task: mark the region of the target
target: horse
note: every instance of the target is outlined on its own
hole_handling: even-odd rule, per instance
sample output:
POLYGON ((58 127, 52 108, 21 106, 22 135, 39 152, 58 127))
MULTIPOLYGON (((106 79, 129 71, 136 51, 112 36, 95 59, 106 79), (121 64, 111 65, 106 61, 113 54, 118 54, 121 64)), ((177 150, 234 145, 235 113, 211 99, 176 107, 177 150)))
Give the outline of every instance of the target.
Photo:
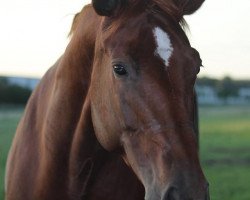
POLYGON ((208 184, 201 167, 198 154, 198 144, 195 134, 197 124, 194 85, 202 63, 199 53, 191 46, 183 28, 184 20, 183 16, 193 13, 200 8, 204 0, 93 0, 91 4, 84 7, 74 18, 71 30, 71 39, 64 53, 46 73, 31 96, 16 131, 8 158, 6 169, 6 200, 144 200, 209 200, 208 184))

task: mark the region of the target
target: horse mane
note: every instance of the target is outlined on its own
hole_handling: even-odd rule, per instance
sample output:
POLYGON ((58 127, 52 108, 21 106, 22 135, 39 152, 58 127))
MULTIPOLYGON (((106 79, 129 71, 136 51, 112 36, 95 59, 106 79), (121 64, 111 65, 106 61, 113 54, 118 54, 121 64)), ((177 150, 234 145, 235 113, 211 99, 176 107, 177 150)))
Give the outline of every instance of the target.
MULTIPOLYGON (((150 11, 154 13, 160 13, 160 11, 167 14, 175 21, 181 26, 184 31, 189 30, 189 27, 186 21, 183 17, 182 13, 184 12, 184 6, 187 4, 188 0, 181 0, 183 1, 176 0, 179 2, 178 7, 174 1, 177 1, 175 0, 152 0, 150 5, 149 6, 150 11)), ((88 4, 79 12, 74 16, 70 31, 68 35, 70 37, 73 35, 76 30, 81 17, 80 17, 82 12, 84 12, 84 8, 88 7, 92 7, 92 5, 90 4, 88 4)), ((131 7, 132 7, 142 1, 140 0, 132 0, 131 7)))
POLYGON ((73 19, 72 22, 71 27, 69 32, 68 37, 71 37, 74 33, 76 30, 78 26, 79 21, 80 21, 81 15, 85 10, 85 9, 93 6, 91 4, 87 4, 89 5, 84 6, 81 11, 75 14, 73 19))
POLYGON ((171 17, 176 19, 179 18, 179 13, 178 8, 175 3, 171 0, 152 0, 153 4, 154 5, 155 5, 159 8, 165 13, 166 13, 171 16, 171 17))
POLYGON ((69 34, 68 32, 68 37, 72 36, 76 29, 78 24, 80 13, 81 15, 81 11, 76 14, 75 15, 73 19, 72 25, 71 26, 69 34))
POLYGON ((176 4, 176 3, 173 2, 177 0, 152 0, 154 7, 153 5, 153 9, 152 7, 153 12, 159 12, 157 11, 158 9, 162 10, 162 12, 167 14, 175 21, 181 26, 184 31, 189 30, 189 26, 185 19, 184 18, 182 14, 184 10, 184 7, 188 0, 182 0, 178 7, 176 4))

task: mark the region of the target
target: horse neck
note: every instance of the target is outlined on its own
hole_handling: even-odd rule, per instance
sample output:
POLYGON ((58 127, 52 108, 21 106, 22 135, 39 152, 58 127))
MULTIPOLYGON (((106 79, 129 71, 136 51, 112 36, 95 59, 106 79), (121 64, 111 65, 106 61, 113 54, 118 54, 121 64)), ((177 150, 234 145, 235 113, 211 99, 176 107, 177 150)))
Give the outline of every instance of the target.
POLYGON ((57 125, 63 127, 62 131, 67 129, 68 133, 60 136, 61 140, 66 140, 71 142, 74 136, 73 132, 77 129, 82 115, 85 115, 86 109, 83 108, 89 106, 87 99, 88 92, 91 76, 94 53, 96 34, 96 30, 98 26, 98 22, 94 16, 96 16, 88 9, 81 12, 80 17, 81 20, 73 35, 71 40, 59 62, 57 64, 55 72, 53 75, 54 80, 49 105, 53 110, 48 109, 47 115, 49 119, 47 120, 55 121, 64 120, 57 125))
POLYGON ((91 79, 92 67, 94 56, 96 37, 97 30, 99 26, 100 21, 99 19, 91 7, 86 7, 81 12, 78 17, 78 24, 74 32, 71 40, 62 58, 57 70, 56 75, 56 83, 54 88, 56 88, 59 94, 59 98, 65 96, 62 98, 67 98, 67 104, 69 104, 68 111, 71 113, 67 116, 77 115, 72 142, 73 143, 74 137, 78 137, 78 134, 85 133, 92 134, 93 130, 91 120, 90 101, 88 97, 88 90, 90 83, 91 79))
POLYGON ((98 29, 100 23, 100 19, 90 7, 86 7, 82 12, 78 14, 75 30, 73 31, 71 40, 61 60, 60 66, 59 66, 57 71, 58 77, 62 77, 69 80, 70 84, 79 84, 85 87, 88 87, 90 80, 94 55, 95 44, 96 40, 97 29, 98 29))
MULTIPOLYGON (((64 54, 56 64, 53 71, 49 77, 49 81, 44 78, 42 81, 41 86, 46 88, 50 91, 48 96, 44 97, 48 100, 48 106, 47 104, 43 122, 41 124, 41 131, 40 133, 41 141, 39 145, 42 150, 41 157, 43 167, 38 176, 41 180, 40 189, 44 192, 43 188, 50 188, 59 187, 52 184, 57 183, 67 188, 68 182, 58 183, 58 176, 61 176, 61 179, 68 180, 68 176, 70 173, 72 163, 79 163, 83 160, 78 160, 79 156, 82 152, 78 148, 82 147, 75 142, 77 138, 81 137, 82 132, 86 137, 92 134, 90 110, 90 105, 88 100, 88 89, 90 82, 94 52, 96 30, 98 26, 98 19, 92 10, 86 9, 87 10, 81 13, 81 19, 64 54), (72 158, 71 157, 76 152, 79 154, 72 158), (56 157, 57 162, 53 162, 56 157), (53 171, 52 176, 50 171, 53 171)), ((38 89, 37 94, 42 95, 42 89, 38 89)), ((88 154, 82 159, 88 159, 88 154)), ((97 141, 93 140, 93 145, 97 141)))

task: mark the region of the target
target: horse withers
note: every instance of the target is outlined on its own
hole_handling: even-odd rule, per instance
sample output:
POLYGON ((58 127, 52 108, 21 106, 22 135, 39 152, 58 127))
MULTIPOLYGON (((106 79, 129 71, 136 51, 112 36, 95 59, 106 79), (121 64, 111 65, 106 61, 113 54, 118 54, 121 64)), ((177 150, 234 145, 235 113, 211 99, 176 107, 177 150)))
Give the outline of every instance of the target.
POLYGON ((58 199, 71 200, 119 200, 209 200, 208 184, 203 174, 198 157, 198 146, 195 134, 196 129, 194 84, 201 65, 201 60, 199 54, 190 44, 180 24, 183 20, 183 15, 195 12, 202 4, 204 0, 93 0, 91 5, 86 6, 75 18, 72 27, 72 38, 64 54, 46 74, 30 98, 17 130, 8 158, 6 177, 6 200, 54 200, 58 199))

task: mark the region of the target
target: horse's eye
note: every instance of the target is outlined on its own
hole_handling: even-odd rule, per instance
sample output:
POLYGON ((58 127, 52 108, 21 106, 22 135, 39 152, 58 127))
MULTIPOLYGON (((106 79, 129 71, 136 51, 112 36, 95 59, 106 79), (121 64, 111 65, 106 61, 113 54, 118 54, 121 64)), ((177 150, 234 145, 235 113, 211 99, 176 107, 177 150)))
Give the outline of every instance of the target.
POLYGON ((124 66, 120 65, 114 65, 113 68, 114 73, 120 76, 123 76, 128 74, 128 73, 124 66))

